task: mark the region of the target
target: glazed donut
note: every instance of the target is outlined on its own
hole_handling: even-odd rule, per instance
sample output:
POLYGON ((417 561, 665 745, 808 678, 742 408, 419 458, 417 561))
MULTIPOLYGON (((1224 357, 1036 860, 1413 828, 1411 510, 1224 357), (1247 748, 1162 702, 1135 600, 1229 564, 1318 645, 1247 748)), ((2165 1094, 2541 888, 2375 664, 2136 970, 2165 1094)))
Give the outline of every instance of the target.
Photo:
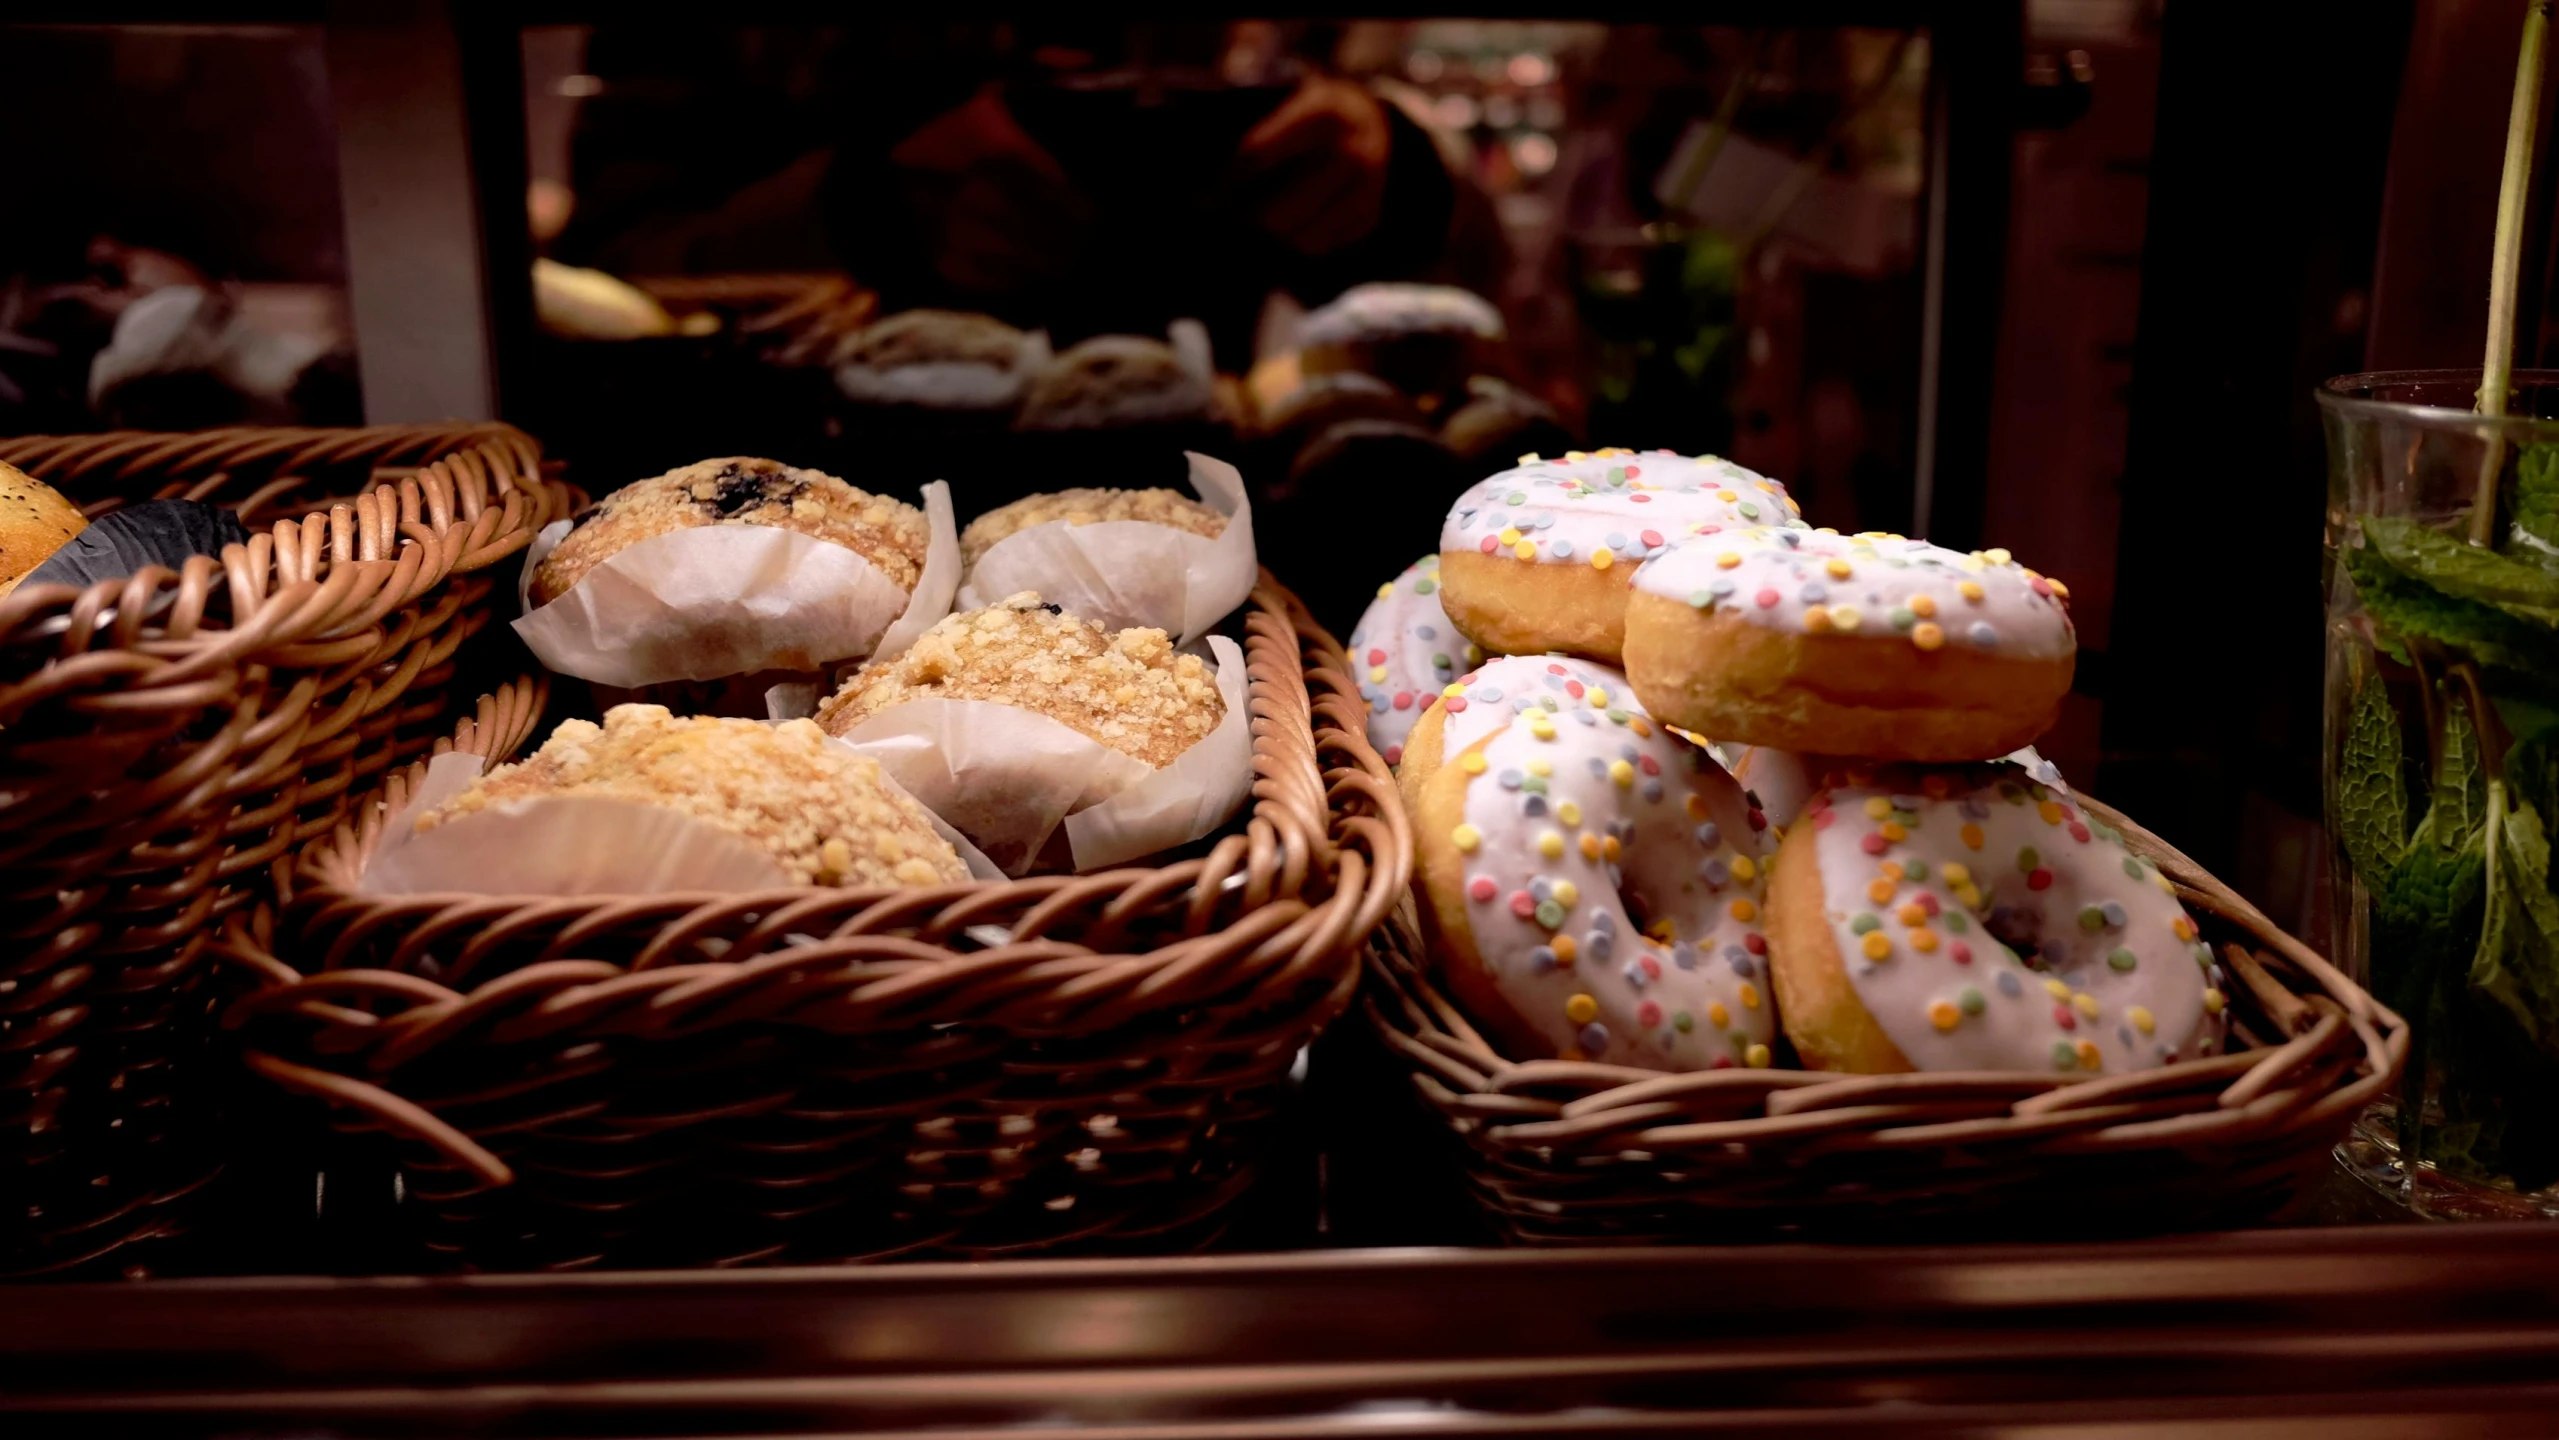
POLYGON ((1438 968, 1459 1004, 1522 1057, 1544 1055, 1661 1070, 1767 1066, 1776 1031, 1760 914, 1767 856, 1739 789, 1711 759, 1628 704, 1621 675, 1578 659, 1527 657, 1495 660, 1449 688, 1415 727, 1400 777, 1415 815, 1420 886, 1438 968))
POLYGON ((1783 1026, 1807 1068, 1860 1073, 1979 1070, 2122 1074, 2215 1053, 2222 1043, 2224 998, 2213 954, 2155 866, 2130 852, 2118 833, 2084 815, 2061 793, 2008 766, 1923 770, 1905 768, 1832 776, 1778 848, 1767 923, 1783 1026))
POLYGON ((1347 647, 1368 705, 1367 738, 1391 767, 1401 763, 1405 741, 1417 720, 1443 688, 1484 660, 1483 652, 1450 625, 1438 597, 1438 555, 1426 556, 1383 585, 1352 631, 1347 647))
POLYGON ((1981 761, 2024 747, 2050 726, 2072 680, 2076 644, 2064 587, 2014 563, 2004 549, 1968 554, 1890 535, 1767 529, 1684 542, 1645 562, 1626 605, 1626 669, 1636 692, 1653 712, 1679 727, 1722 740, 1805 752, 1927 762, 1981 761))
POLYGON ((1443 604, 1456 626, 1492 654, 1575 653, 1613 665, 1620 663, 1630 574, 1636 563, 1685 538, 1758 525, 1794 526, 1796 507, 1779 484, 1719 458, 1607 449, 1550 460, 1524 456, 1521 465, 1470 486, 1450 511, 1441 534, 1443 604))

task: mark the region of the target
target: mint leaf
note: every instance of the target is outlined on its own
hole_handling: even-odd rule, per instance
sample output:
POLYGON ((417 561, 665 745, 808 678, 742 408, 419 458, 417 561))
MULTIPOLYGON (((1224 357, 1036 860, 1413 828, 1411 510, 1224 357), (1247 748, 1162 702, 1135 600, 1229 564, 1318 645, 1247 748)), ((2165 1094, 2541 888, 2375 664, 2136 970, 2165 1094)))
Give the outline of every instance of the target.
POLYGON ((2559 547, 2559 444, 2544 443, 2527 446, 2518 455, 2513 517, 2514 527, 2546 547, 2559 547))
POLYGON ((2516 912, 2512 886, 2503 882, 2504 789, 2501 782, 2490 790, 2492 810, 2484 830, 2484 913, 2478 941, 2467 977, 2470 987, 2502 1008, 2529 1045, 2537 1045, 2542 1028, 2536 998, 2530 993, 2526 971, 2507 967, 2508 951, 2523 942, 2530 921, 2516 912))
POLYGON ((2474 830, 2461 845, 2449 846, 2436 842, 2436 814, 2428 813, 2384 889, 2374 899, 2369 942, 2376 995, 2410 1022, 2409 1084, 2402 1087, 2398 1124, 2402 1143, 2419 1155, 2449 1160, 2428 1149, 2421 1082, 2433 1066, 2456 1069, 2473 1047, 2450 1044, 2455 997, 2475 953, 2484 888, 2484 842, 2474 830))
POLYGON ((2559 901, 2549 890, 2550 843, 2537 810, 2527 803, 2508 809, 2502 783, 2492 793, 2488 880, 2484 925, 2468 978, 2471 988, 2495 1004, 2516 1027, 2526 1045, 2559 1053, 2559 901))
POLYGON ((2367 515, 2362 523, 2369 541, 2393 567, 2448 594, 2489 603, 2510 614, 2545 625, 2559 622, 2559 574, 2440 532, 2411 519, 2367 515))
POLYGON ((2452 849, 2464 848, 2477 839, 2489 820, 2489 797, 2479 736, 2471 716, 2466 692, 2458 685, 2446 687, 2444 727, 2432 790, 2431 829, 2437 845, 2452 849))
POLYGON ((2559 736, 2545 730, 2532 732, 2509 750, 2506 760, 2504 777, 2513 804, 2519 807, 2529 805, 2541 815, 2559 815, 2559 736))
POLYGON ((2438 816, 2429 812, 2383 889, 2374 897, 2372 959, 2376 982, 2386 1003, 2410 1018, 2425 1013, 2433 980, 2451 966, 2467 966, 2479 929, 2477 912, 2484 894, 2484 838, 2475 830, 2451 846, 2436 841, 2438 816))
POLYGON ((2337 765, 2335 805, 2337 827, 2354 869, 2369 891, 2383 891, 2406 846, 2408 819, 2404 753, 2399 718, 2381 679, 2372 675, 2357 689, 2337 765))
MULTIPOLYGON (((2391 565, 2374 546, 2346 548, 2342 556, 2363 608, 2384 641, 2418 639, 2436 642, 2490 665, 2528 671, 2540 667, 2559 667, 2559 637, 2538 625, 2481 602, 2449 594, 2391 565)), ((2406 659, 2402 646, 2389 643, 2394 658, 2406 659)))

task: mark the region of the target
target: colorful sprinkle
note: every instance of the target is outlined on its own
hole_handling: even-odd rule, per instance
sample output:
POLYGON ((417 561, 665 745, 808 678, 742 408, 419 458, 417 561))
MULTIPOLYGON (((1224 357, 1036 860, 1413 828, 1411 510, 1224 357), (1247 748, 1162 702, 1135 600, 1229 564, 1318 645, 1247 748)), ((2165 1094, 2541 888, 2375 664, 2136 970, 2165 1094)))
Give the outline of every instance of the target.
POLYGON ((1461 853, 1474 853, 1482 844, 1482 834, 1478 829, 1470 824, 1460 824, 1451 831, 1452 842, 1461 853))

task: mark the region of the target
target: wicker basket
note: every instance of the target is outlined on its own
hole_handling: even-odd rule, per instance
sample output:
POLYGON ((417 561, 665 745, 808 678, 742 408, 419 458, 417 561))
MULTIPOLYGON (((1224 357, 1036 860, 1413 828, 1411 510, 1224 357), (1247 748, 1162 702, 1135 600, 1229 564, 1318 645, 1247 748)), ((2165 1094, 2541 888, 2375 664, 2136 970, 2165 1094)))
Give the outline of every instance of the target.
POLYGON ((44 479, 94 516, 147 497, 181 497, 231 505, 252 529, 252 542, 230 553, 87 588, 22 586, 0 602, 0 1218, 0 1273, 74 1264, 176 1224, 170 1200, 210 1172, 190 1066, 212 1035, 201 975, 205 943, 224 916, 255 901, 276 858, 333 826, 370 777, 424 750, 452 726, 445 694, 456 646, 491 619, 489 566, 522 548, 567 493, 540 480, 538 448, 505 426, 233 431, 0 439, 0 457, 44 479))
MULTIPOLYGON (((1409 834, 1386 769, 1364 738, 1364 706, 1339 647, 1266 575, 1243 616, 1255 778, 1248 818, 1162 867, 920 889, 554 899, 468 895, 370 897, 348 888, 381 833, 381 806, 303 853, 281 914, 235 920, 222 946, 254 988, 226 1012, 254 1071, 325 1104, 339 1129, 390 1136, 422 1243, 471 1268, 668 1265, 1195 1246, 1218 1233, 1221 1208, 1250 1184, 1295 1056, 1355 998, 1361 948, 1409 882, 1409 834)), ((537 707, 522 693, 501 697, 465 748, 507 748, 537 707)), ((403 800, 415 771, 391 778, 384 799, 403 800)))
POLYGON ((2175 1067, 2079 1082, 2031 1072, 1846 1076, 1776 1069, 1665 1073, 1586 1063, 1506 1060, 1462 1015, 1428 972, 1409 903, 1371 941, 1364 1009, 1373 1031, 1407 1068, 1422 1099, 1459 1136, 1471 1190, 1499 1229, 1519 1244, 1690 1243, 1785 1235, 1848 1239, 2100 1237, 2248 1224, 2275 1214, 2317 1181, 2356 1113, 2395 1081, 2408 1055, 2406 1023, 2191 860, 2108 807, 2079 798, 2161 868, 2242 983, 2232 997, 2233 1037, 2249 1048, 2175 1067))

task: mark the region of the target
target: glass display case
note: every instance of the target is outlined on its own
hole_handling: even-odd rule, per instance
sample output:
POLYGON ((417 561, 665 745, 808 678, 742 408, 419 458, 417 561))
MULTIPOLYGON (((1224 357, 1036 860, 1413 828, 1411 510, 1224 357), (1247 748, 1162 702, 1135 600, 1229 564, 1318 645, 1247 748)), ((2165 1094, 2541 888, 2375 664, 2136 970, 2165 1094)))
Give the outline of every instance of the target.
MULTIPOLYGON (((59 1257, 0 1321, 0 1411, 29 1432, 433 1434, 974 1433, 1029 1426, 1137 1433, 1799 1429, 1812 1433, 2470 1433, 2546 1409, 2553 1244, 2543 1227, 2424 1230, 2326 1156, 2405 1051, 2408 1027, 2319 956, 2367 957, 2318 821, 2318 465, 2309 383, 2424 325, 2374 278, 2412 158, 2390 145, 2458 67, 2426 6, 2304 35, 2270 18, 2131 0, 1714 5, 1666 14, 874 17, 783 3, 683 16, 429 3, 0 26, 27 92, 0 128, 24 163, 21 214, 0 235, 0 453, 136 490, 81 498, 93 514, 245 484, 290 525, 331 466, 387 494, 291 583, 319 584, 359 544, 543 535, 430 617, 350 602, 343 629, 279 641, 222 683, 302 689, 280 718, 207 712, 187 734, 328 757, 202 829, 220 894, 170 922, 171 950, 222 975, 179 1019, 221 1039, 219 1173, 131 1235, 59 1257), (1409 961, 1431 939, 1403 884, 1414 797, 1357 734, 1384 666, 1355 629, 1472 483, 1522 463, 1615 446, 1715 456, 1784 482, 1809 527, 1929 536, 1981 567, 2028 555, 2066 585, 2077 669, 2014 803, 2175 896, 2231 1046, 2186 1080, 1998 1075, 1818 1077, 1779 1055, 1682 1075, 1508 1054, 1409 961), (1066 485, 1181 486, 1190 451, 1235 460, 1264 577, 1201 634, 1233 640, 1252 770, 1233 815, 1110 874, 974 875, 1006 898, 751 905, 670 889, 615 906, 378 897, 338 872, 441 760, 499 757, 567 717, 721 681, 780 720, 801 672, 548 687, 507 626, 587 501, 708 456, 768 456, 900 496, 944 479, 970 515, 1066 485), (2104 1199, 1982 1235, 1953 1196, 2029 1193, 2065 1168, 2104 1199), (165 456, 144 434, 312 426, 293 451, 165 456), (1750 1193, 1874 1216, 1909 1181, 1908 1226, 1772 1222, 1750 1193), (893 1255, 881 1268, 619 1271, 626 1253, 752 1266, 893 1255), (763 1229, 665 1242, 663 1216, 739 1214, 763 1229), (1538 1234, 1750 1244, 1513 1250, 1538 1234), (1069 1021, 1118 1006, 1144 1045, 1109 1051, 1069 1021), (897 1030, 896 1047, 794 1023, 820 1010, 897 1030), (872 1221, 844 1197, 891 1196, 873 1244, 810 1231, 872 1221), (2251 1233, 2160 1240, 2190 1215, 2246 1217, 2251 1233), (2214 1204, 2140 1204, 2170 1168, 2214 1204), (725 1145, 720 1197, 680 1157, 725 1145), (936 964, 985 989, 943 1013, 936 964), (332 741, 330 726, 377 699, 392 717, 332 741), (360 637, 409 659, 343 674, 360 637), (648 1045, 690 1067, 629 1081, 648 1045)), ((72 927, 0 985, 0 1080, 41 1079, 90 975, 72 927)), ((239 574, 170 603, 35 620, 0 587, 0 653, 274 598, 239 574)), ((15 752, 43 686, 0 671, 0 802, 15 752)), ((1496 900, 1574 963, 1548 881, 1496 900)), ((1622 880, 1616 830, 1541 852, 1622 880)), ((2052 1025, 2102 1037, 2094 999, 2050 977, 2052 1025)), ((1898 793, 1867 813, 1880 843, 1921 805, 1898 793)), ((1864 915, 1930 937, 1931 906, 1864 915)), ((2010 886, 2053 883, 2031 846, 2010 886)), ((1641 967, 1587 931, 1592 961, 1641 967)))

